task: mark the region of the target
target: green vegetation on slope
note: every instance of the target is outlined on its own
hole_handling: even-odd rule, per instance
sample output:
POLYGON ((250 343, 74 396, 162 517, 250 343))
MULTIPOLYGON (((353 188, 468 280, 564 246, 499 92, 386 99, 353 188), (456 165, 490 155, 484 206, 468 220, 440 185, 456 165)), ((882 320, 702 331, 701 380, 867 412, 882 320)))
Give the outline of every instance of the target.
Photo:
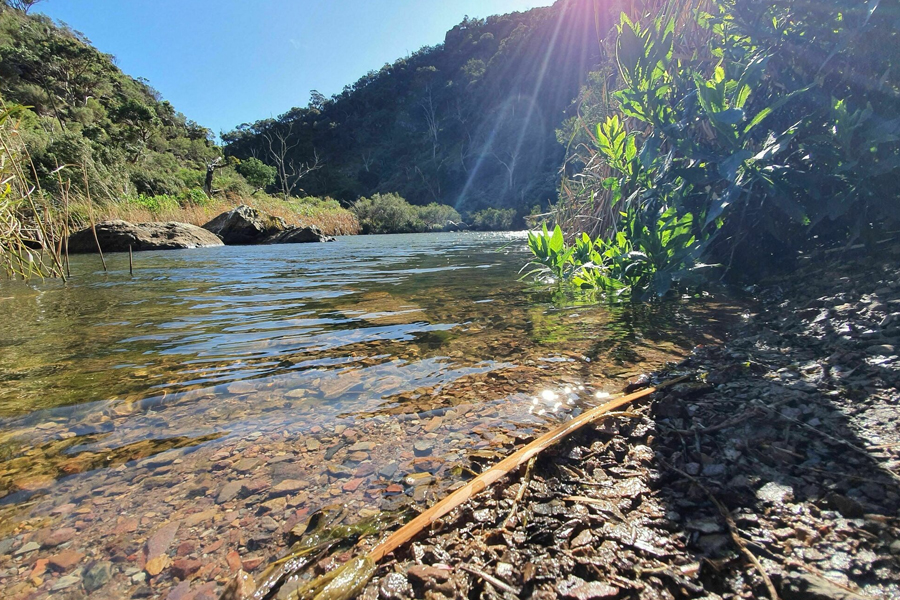
POLYGON ((564 184, 558 217, 563 229, 531 236, 536 268, 578 288, 632 293, 634 299, 664 292, 694 272, 699 261, 715 262, 743 275, 790 263, 791 258, 818 245, 880 240, 900 218, 900 59, 900 11, 896 2, 823 0, 814 6, 744 0, 667 0, 632 6, 604 46, 607 63, 582 92, 581 117, 566 123, 572 151, 567 166, 578 174, 564 184), (589 231, 570 246, 561 232, 589 231))
MULTIPOLYGON (((279 117, 242 125, 223 136, 226 154, 244 159, 255 157, 280 170, 283 164, 310 171, 302 184, 307 192, 348 201, 377 194, 397 193, 416 206, 435 202, 451 205, 466 217, 485 208, 513 209, 521 218, 537 203, 545 207, 557 198, 558 172, 566 150, 556 139, 555 130, 574 107, 573 101, 600 55, 595 15, 602 3, 597 0, 562 0, 552 7, 480 19, 467 19, 447 33, 443 44, 427 47, 369 74, 330 99, 314 91, 307 107, 294 108, 279 117)), ((611 23, 607 20, 599 24, 604 32, 611 23)))
MULTIPOLYGON (((4 5, 0 7, 0 94, 6 102, 26 106, 19 128, 44 188, 52 189, 56 183, 51 173, 62 165, 83 165, 91 190, 111 196, 132 193, 176 195, 186 188, 202 187, 207 166, 221 154, 211 139, 211 132, 179 113, 146 83, 123 74, 115 65, 112 57, 95 50, 82 35, 41 15, 28 15, 4 5)), ((235 174, 218 184, 242 193, 249 186, 235 174)), ((84 186, 81 176, 72 178, 73 185, 80 189, 84 186)))
MULTIPOLYGON (((285 203, 257 193, 274 182, 275 169, 251 158, 247 161, 225 160, 210 131, 183 116, 144 81, 127 76, 115 66, 113 58, 96 50, 84 36, 41 15, 27 15, 25 3, 0 2, 0 104, 10 112, 2 127, 8 146, 3 157, 16 163, 4 165, 22 181, 8 190, 0 218, 20 223, 16 230, 32 245, 48 243, 38 226, 41 216, 51 210, 76 228, 101 218, 152 219, 166 218, 197 224, 242 202, 264 206, 295 224, 316 224, 329 234, 357 232, 354 216, 335 201, 297 198, 285 203)), ((52 231, 56 237, 64 228, 59 226, 52 231)))

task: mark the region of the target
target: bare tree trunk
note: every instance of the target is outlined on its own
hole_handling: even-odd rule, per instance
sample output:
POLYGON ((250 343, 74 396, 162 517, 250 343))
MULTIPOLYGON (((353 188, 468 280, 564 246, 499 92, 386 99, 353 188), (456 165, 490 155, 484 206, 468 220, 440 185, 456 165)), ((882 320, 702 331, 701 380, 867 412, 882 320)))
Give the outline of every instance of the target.
POLYGON ((505 167, 508 172, 508 185, 511 190, 514 186, 514 178, 517 160, 518 160, 518 153, 513 154, 507 162, 502 159, 495 153, 491 153, 499 163, 505 167))
POLYGON ((221 157, 217 157, 212 161, 207 163, 205 179, 203 188, 207 196, 211 197, 213 192, 213 181, 214 173, 216 169, 225 167, 226 165, 222 163, 221 157))
POLYGON ((428 95, 421 103, 425 116, 428 133, 433 147, 433 160, 436 156, 436 152, 438 145, 438 138, 440 127, 440 120, 437 114, 436 108, 433 101, 433 95, 430 86, 427 89, 428 95))
POLYGON ((363 162, 364 167, 366 172, 370 172, 370 167, 374 162, 374 156, 373 151, 369 150, 362 153, 361 155, 363 162))

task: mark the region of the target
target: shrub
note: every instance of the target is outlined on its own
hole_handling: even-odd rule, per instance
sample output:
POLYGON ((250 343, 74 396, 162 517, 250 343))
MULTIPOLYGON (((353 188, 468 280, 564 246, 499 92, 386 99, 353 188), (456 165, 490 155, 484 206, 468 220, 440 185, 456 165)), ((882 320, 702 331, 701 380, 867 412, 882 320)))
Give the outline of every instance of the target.
POLYGON ((243 176, 250 185, 254 187, 257 191, 265 189, 266 187, 275 183, 276 175, 277 171, 275 167, 267 165, 255 157, 251 157, 238 163, 236 169, 239 174, 243 176))
POLYGON ((424 225, 419 218, 417 209, 400 196, 394 193, 376 194, 369 198, 362 197, 350 208, 356 215, 364 233, 405 233, 420 232, 424 230, 424 225))
MULTIPOLYGON (((781 265, 793 252, 825 241, 847 243, 900 217, 900 201, 896 184, 900 170, 900 79, 895 75, 900 63, 896 11, 883 3, 858 3, 847 0, 823 0, 814 13, 796 12, 792 5, 768 0, 710 0, 704 10, 694 11, 686 0, 666 0, 655 14, 622 15, 610 54, 615 54, 618 80, 610 74, 614 92, 591 96, 594 105, 578 112, 594 121, 577 120, 572 129, 581 136, 575 155, 583 171, 562 186, 583 190, 560 204, 556 219, 573 234, 588 225, 604 235, 590 243, 597 253, 579 273, 603 275, 611 280, 586 281, 591 286, 629 288, 643 298, 648 290, 665 292, 676 274, 701 260, 718 260, 739 272, 781 265)), ((532 251, 543 252, 544 242, 535 241, 532 251)))
POLYGON ((450 206, 433 202, 425 206, 417 207, 418 218, 422 221, 429 230, 438 230, 445 229, 454 224, 460 223, 462 219, 456 209, 450 206))
POLYGON ((488 208, 474 213, 470 218, 472 228, 484 231, 507 231, 512 229, 516 216, 516 211, 513 209, 506 209, 488 208))
POLYGON ((122 200, 127 204, 131 204, 147 210, 153 213, 159 213, 166 210, 171 210, 178 209, 180 205, 176 197, 168 194, 150 195, 139 193, 138 194, 125 196, 122 200))
MULTIPOLYGON (((453 207, 434 202, 424 206, 411 205, 403 198, 397 194, 376 194, 369 198, 360 198, 351 208, 359 221, 363 233, 416 233, 445 230, 462 221, 460 214, 453 207)), ((336 204, 333 199, 325 199, 336 204)))
POLYGON ((178 204, 185 206, 189 205, 204 206, 210 204, 211 200, 201 188, 192 188, 185 191, 178 195, 177 200, 178 204))

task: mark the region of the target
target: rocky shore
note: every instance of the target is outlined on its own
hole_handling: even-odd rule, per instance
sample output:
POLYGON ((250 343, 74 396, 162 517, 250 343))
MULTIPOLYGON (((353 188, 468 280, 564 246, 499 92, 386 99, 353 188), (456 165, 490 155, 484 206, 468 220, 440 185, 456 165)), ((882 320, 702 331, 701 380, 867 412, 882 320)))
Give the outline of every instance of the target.
MULTIPOLYGON (((574 406, 591 404, 596 391, 620 389, 626 379, 671 359, 666 369, 635 381, 636 386, 685 374, 692 379, 627 408, 542 455, 528 476, 519 471, 442 520, 429 533, 382 562, 361 596, 370 599, 486 597, 581 598, 741 598, 828 599, 895 598, 900 596, 900 436, 897 401, 900 378, 900 253, 893 247, 876 256, 824 254, 792 273, 749 290, 755 298, 725 343, 699 330, 716 319, 716 311, 693 317, 693 340, 707 340, 696 349, 659 354, 664 344, 643 327, 640 344, 568 342, 569 353, 553 363, 530 359, 542 354, 511 335, 490 341, 489 354, 523 366, 468 376, 449 389, 422 388, 395 396, 370 414, 350 413, 332 401, 361 382, 354 371, 312 382, 304 393, 296 381, 230 383, 221 389, 191 391, 166 398, 166 427, 198 418, 211 422, 252 408, 261 411, 253 430, 215 439, 190 439, 187 432, 167 442, 148 440, 75 454, 72 444, 95 443, 111 428, 121 435, 160 419, 151 405, 114 404, 87 434, 62 420, 40 423, 31 434, 47 440, 21 459, 21 473, 8 461, 0 513, 0 587, 9 598, 164 598, 168 600, 235 600, 227 585, 245 573, 259 579, 296 539, 307 539, 319 515, 337 509, 341 526, 406 509, 420 510, 539 434, 528 393, 551 374, 558 386, 572 386, 574 406), (600 358, 621 357, 618 367, 600 358)), ((322 574, 377 543, 372 531, 314 562, 313 573, 322 574)), ((403 380, 407 373, 390 364, 379 385, 403 380)), ((257 598, 285 598, 291 592, 287 587, 257 598)), ((605 322, 585 322, 585 329, 599 331, 605 322)), ((494 317, 478 326, 500 328, 494 317)), ((371 298, 373 312, 387 300, 371 298)))
POLYGON ((117 252, 182 249, 229 245, 284 244, 334 241, 333 237, 325 236, 317 226, 294 227, 287 224, 284 219, 266 213, 246 205, 242 205, 221 214, 200 227, 186 223, 170 222, 131 223, 120 220, 105 221, 72 234, 68 239, 67 248, 68 253, 96 253, 98 245, 104 252, 117 252))
POLYGON ((790 275, 754 289, 759 303, 726 344, 698 347, 690 358, 653 377, 657 380, 688 372, 693 378, 578 434, 539 459, 530 477, 503 481, 446 518, 425 537, 381 565, 361 596, 368 599, 501 597, 596 599, 605 598, 781 598, 810 600, 900 597, 900 425, 898 402, 900 382, 900 270, 896 246, 877 256, 822 256, 790 275))

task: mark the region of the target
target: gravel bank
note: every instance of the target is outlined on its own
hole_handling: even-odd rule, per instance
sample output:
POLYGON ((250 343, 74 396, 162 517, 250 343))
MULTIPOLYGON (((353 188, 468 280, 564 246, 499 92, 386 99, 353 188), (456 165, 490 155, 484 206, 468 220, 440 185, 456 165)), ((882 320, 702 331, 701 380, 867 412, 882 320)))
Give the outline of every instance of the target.
POLYGON ((900 597, 900 422, 897 403, 900 384, 900 247, 873 256, 824 256, 786 277, 752 290, 759 302, 725 345, 698 347, 691 357, 657 378, 691 371, 695 380, 677 386, 571 438, 537 462, 523 498, 510 519, 522 472, 453 513, 428 535, 379 567, 363 598, 451 597, 614 598, 746 598, 847 599, 900 597))

